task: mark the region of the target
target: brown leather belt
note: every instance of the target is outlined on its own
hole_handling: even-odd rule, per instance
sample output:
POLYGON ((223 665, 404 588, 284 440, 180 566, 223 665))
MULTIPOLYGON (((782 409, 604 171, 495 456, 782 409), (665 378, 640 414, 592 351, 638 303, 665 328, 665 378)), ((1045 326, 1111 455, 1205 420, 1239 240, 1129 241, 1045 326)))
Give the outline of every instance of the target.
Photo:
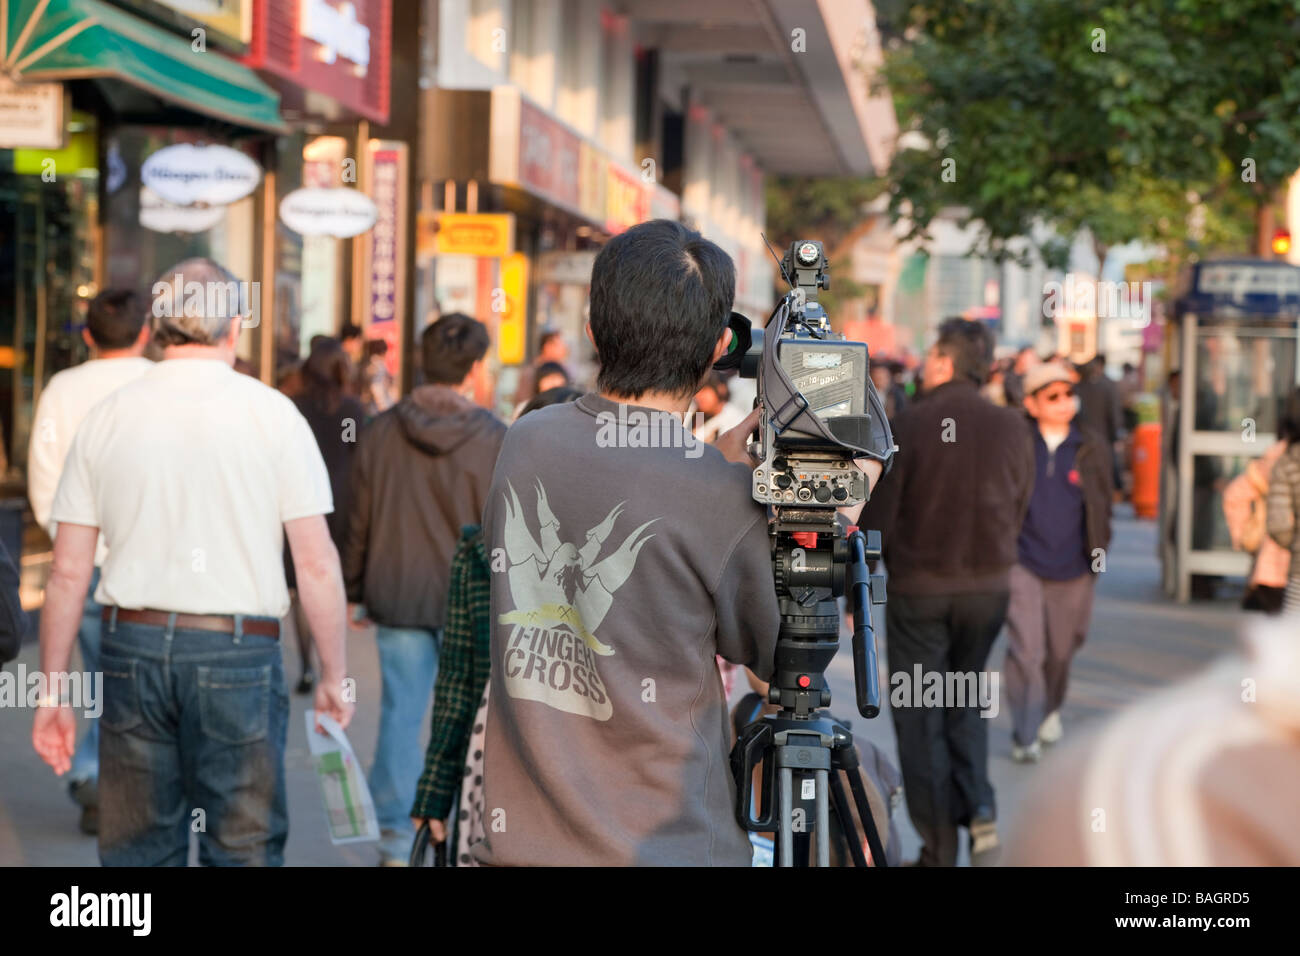
MULTIPOLYGON (((235 633, 235 618, 229 615, 200 615, 176 612, 174 623, 177 628, 202 630, 230 634, 235 633)), ((102 612, 102 620, 107 623, 111 621, 115 609, 118 621, 161 626, 168 626, 173 616, 171 612, 150 609, 134 610, 104 606, 102 612)), ((243 622, 243 633, 280 639, 280 624, 278 620, 264 618, 244 617, 243 622)))

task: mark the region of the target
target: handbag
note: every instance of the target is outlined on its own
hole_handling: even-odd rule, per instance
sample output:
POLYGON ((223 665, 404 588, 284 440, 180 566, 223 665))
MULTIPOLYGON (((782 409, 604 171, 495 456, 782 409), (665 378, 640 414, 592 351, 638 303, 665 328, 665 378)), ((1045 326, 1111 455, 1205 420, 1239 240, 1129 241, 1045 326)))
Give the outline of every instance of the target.
POLYGON ((447 867, 447 852, 446 841, 433 844, 429 824, 426 819, 417 831, 413 843, 409 863, 409 867, 447 867))

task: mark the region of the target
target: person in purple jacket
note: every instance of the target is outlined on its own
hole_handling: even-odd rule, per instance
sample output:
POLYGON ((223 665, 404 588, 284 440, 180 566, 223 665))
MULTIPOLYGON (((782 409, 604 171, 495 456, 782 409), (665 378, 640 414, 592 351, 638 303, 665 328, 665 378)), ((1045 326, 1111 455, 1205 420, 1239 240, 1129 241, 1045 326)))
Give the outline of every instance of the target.
POLYGON ((1103 439, 1075 423, 1078 410, 1072 373, 1057 363, 1046 363, 1029 370, 1024 379, 1024 406, 1031 418, 1037 470, 1032 495, 1018 541, 1018 560, 1010 575, 1010 601, 1007 618, 1009 646, 1004 669, 1013 722, 1013 760, 1027 764, 1039 760, 1042 744, 1060 741, 1063 732, 1059 712, 1065 698, 1071 659, 1083 642, 1088 631, 1097 573, 1105 569, 1105 550, 1109 542, 1112 489, 1110 459, 1103 439))

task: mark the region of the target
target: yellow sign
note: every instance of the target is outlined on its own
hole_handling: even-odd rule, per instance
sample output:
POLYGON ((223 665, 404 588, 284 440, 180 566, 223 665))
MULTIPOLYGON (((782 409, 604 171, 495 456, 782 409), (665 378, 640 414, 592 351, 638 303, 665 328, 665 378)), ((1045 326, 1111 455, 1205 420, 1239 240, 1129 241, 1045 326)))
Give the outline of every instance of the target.
POLYGON ((499 361, 504 365, 520 365, 525 361, 528 277, 528 259, 521 253, 513 253, 502 260, 500 276, 504 300, 500 313, 497 338, 499 361))
POLYGON ((466 214, 444 213, 438 219, 437 246, 439 254, 452 255, 462 255, 498 258, 508 256, 513 251, 514 219, 513 214, 466 214))

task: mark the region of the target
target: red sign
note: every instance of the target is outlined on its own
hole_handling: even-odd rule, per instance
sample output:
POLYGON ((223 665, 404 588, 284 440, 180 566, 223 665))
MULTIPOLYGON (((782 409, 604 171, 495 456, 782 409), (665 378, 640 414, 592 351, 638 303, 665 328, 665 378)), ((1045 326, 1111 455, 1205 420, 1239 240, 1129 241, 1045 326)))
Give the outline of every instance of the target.
POLYGON ((605 230, 614 235, 647 220, 649 216, 649 198, 647 190, 639 178, 624 171, 611 163, 608 167, 607 201, 605 230))
POLYGON ((520 104, 519 184, 527 189, 555 202, 576 209, 579 205, 579 176, 581 145, 579 138, 563 126, 523 99, 520 104))
POLYGON ((283 107, 302 110, 306 108, 306 90, 327 95, 352 113, 382 124, 389 120, 392 0, 290 0, 253 0, 252 37, 248 53, 240 61, 263 72, 281 95, 283 107))

